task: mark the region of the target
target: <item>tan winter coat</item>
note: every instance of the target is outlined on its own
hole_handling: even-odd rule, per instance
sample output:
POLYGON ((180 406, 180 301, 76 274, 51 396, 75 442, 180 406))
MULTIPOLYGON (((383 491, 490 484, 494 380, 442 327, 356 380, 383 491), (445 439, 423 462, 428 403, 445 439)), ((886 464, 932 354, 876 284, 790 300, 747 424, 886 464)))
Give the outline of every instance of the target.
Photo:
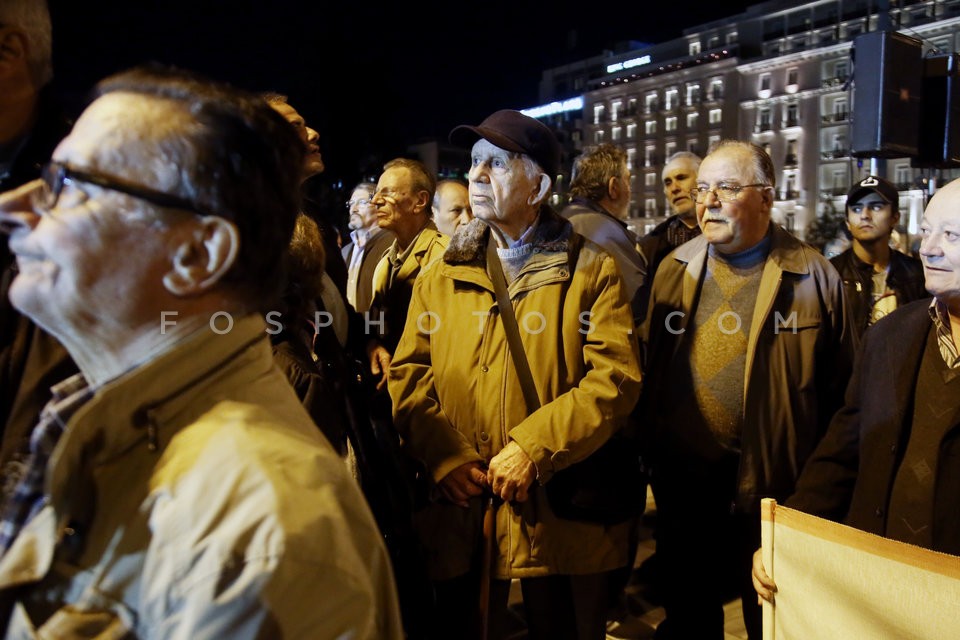
MULTIPOLYGON (((619 428, 639 397, 641 376, 630 308, 614 259, 586 241, 572 269, 569 254, 573 232, 570 224, 545 207, 534 232, 535 253, 509 287, 526 353, 543 407, 527 417, 520 386, 510 357, 491 282, 485 269, 485 250, 489 231, 484 222, 475 219, 454 238, 443 258, 422 272, 415 286, 407 323, 389 374, 396 424, 410 451, 425 464, 435 482, 470 460, 487 462, 511 440, 516 441, 537 466, 539 478, 528 502, 504 505, 497 510, 497 578, 594 573, 625 565, 628 523, 611 527, 557 519, 548 507, 543 486, 556 472, 590 455, 619 428)), ((438 501, 420 514, 419 524, 434 580, 465 574, 481 537, 480 499, 474 499, 469 509, 438 501)))

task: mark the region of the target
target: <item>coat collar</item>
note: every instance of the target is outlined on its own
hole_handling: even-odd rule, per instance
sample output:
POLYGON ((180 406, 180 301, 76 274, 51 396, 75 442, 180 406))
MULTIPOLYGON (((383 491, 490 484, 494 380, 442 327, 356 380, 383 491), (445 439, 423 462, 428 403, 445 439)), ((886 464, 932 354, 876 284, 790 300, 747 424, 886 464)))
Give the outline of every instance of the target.
MULTIPOLYGON (((769 260, 773 261, 782 271, 802 275, 809 273, 810 269, 807 259, 802 250, 803 243, 776 223, 772 223, 772 234, 769 260)), ((688 270, 696 268, 699 276, 699 270, 706 255, 707 239, 701 234, 692 240, 678 247, 673 254, 674 259, 688 265, 688 270)))
MULTIPOLYGON (((486 246, 490 231, 485 221, 475 218, 455 234, 443 256, 443 261, 449 265, 485 264, 486 246)), ((543 205, 540 210, 537 224, 530 242, 534 245, 533 253, 543 253, 568 252, 570 245, 570 238, 573 231, 571 224, 560 216, 549 206, 543 205)))

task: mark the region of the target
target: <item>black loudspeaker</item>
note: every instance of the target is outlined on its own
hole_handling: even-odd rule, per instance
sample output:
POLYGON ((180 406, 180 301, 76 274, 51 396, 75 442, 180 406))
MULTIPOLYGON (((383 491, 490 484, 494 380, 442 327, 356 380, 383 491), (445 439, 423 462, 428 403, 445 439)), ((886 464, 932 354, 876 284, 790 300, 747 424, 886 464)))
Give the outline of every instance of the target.
POLYGON ((854 42, 855 67, 854 76, 853 132, 851 148, 853 156, 883 158, 916 156, 918 152, 918 125, 920 113, 923 67, 921 41, 898 32, 877 31, 859 35, 854 42))
POLYGON ((950 168, 960 167, 960 55, 955 53, 925 57, 924 64, 922 114, 919 124, 919 155, 912 163, 915 167, 950 168))

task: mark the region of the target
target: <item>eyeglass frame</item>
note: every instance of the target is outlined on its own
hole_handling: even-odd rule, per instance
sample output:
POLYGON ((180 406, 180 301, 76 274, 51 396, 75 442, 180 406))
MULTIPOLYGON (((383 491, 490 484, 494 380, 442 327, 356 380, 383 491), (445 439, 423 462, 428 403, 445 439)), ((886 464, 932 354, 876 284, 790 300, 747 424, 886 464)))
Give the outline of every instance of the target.
POLYGON ((742 185, 731 187, 728 186, 724 187, 716 186, 712 188, 702 189, 698 187, 690 191, 689 195, 695 203, 700 204, 706 201, 706 198, 709 193, 714 193, 720 202, 732 202, 737 200, 744 189, 756 187, 772 188, 772 185, 761 183, 752 183, 754 184, 742 185), (727 192, 732 192, 732 196, 727 198, 720 197, 720 189, 727 192), (702 193, 702 198, 699 197, 702 193))
POLYGON ((345 202, 348 210, 352 210, 352 209, 355 204, 358 206, 373 205, 373 194, 369 198, 354 200, 349 200, 345 202))
POLYGON ((160 207, 183 210, 204 216, 216 214, 209 209, 187 199, 165 193, 112 176, 75 168, 66 163, 50 161, 41 168, 41 178, 51 197, 50 203, 37 203, 49 212, 56 206, 64 186, 68 180, 74 180, 121 193, 145 201, 160 207))

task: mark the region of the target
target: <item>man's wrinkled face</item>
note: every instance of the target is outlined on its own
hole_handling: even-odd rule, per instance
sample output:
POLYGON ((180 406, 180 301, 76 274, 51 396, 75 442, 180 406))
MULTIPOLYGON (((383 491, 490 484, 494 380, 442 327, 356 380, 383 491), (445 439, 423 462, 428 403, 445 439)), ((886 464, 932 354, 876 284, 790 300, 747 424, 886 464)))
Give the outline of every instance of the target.
POLYGON ((304 161, 304 171, 303 180, 321 173, 325 168, 318 144, 319 134, 313 129, 307 126, 302 116, 290 105, 286 103, 271 103, 272 107, 289 122, 293 125, 301 139, 307 148, 307 154, 304 161))
POLYGON ((938 194, 931 200, 924 213, 920 226, 921 241, 920 253, 924 268, 926 288, 931 294, 947 303, 953 314, 960 312, 960 197, 955 193, 959 190, 954 188, 948 192, 944 191, 938 194))
POLYGON ((893 207, 879 193, 871 191, 853 203, 847 203, 847 226, 856 241, 863 243, 871 243, 877 240, 888 242, 891 234, 899 219, 899 214, 893 211, 893 207))
POLYGON ((520 154, 504 150, 481 138, 473 145, 471 153, 471 168, 469 174, 469 193, 474 216, 492 222, 509 221, 526 212, 533 206, 539 192, 540 174, 528 175, 527 168, 520 154))
POLYGON ((414 190, 414 181, 410 170, 404 167, 393 167, 386 170, 379 178, 373 201, 375 208, 377 222, 380 228, 397 232, 411 225, 415 220, 418 197, 414 190))
MULTIPOLYGON (((13 226, 9 242, 20 272, 8 291, 14 306, 58 337, 113 323, 130 329, 159 317, 157 292, 171 264, 169 241, 183 225, 160 223, 150 205, 129 196, 78 180, 66 180, 54 205, 48 209, 35 203, 44 182, 37 180, 0 197, 0 214, 5 226, 13 226)), ((70 133, 53 152, 53 160, 80 170, 105 174, 150 188, 158 188, 138 173, 136 166, 118 159, 138 156, 123 154, 123 146, 141 144, 136 132, 150 127, 159 118, 169 118, 173 108, 159 101, 122 93, 112 93, 98 99, 85 110, 70 133)))
POLYGON ((665 166, 662 175, 663 188, 666 199, 675 213, 683 218, 692 219, 696 211, 696 206, 689 194, 697 185, 697 168, 694 162, 688 158, 678 158, 665 166))
POLYGON ((448 182, 442 184, 438 187, 435 199, 436 204, 433 208, 435 224, 440 232, 450 236, 454 234, 458 227, 466 224, 473 218, 468 187, 461 184, 448 182))
POLYGON ((754 159, 750 151, 741 147, 722 147, 704 159, 699 169, 697 180, 697 187, 712 189, 702 203, 698 203, 696 208, 699 225, 707 241, 723 254, 732 254, 747 250, 761 241, 768 230, 772 203, 772 194, 769 188, 751 186, 743 189, 728 202, 722 202, 717 195, 716 188, 736 189, 757 182, 754 159))
POLYGON ((361 187, 354 190, 349 201, 349 218, 348 225, 351 230, 364 229, 369 229, 376 224, 377 216, 376 208, 373 203, 373 195, 368 188, 361 187))

